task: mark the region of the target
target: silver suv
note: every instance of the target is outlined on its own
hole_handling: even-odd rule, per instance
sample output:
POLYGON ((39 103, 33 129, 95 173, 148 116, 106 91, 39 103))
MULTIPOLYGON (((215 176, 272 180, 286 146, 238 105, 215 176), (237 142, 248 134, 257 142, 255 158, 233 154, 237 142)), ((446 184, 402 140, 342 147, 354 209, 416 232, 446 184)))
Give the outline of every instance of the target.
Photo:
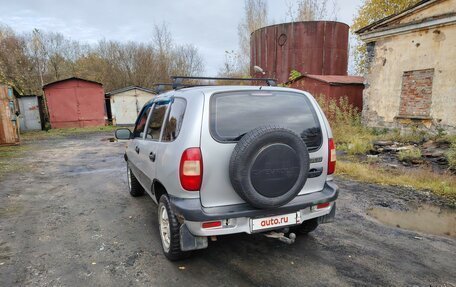
POLYGON ((130 194, 136 197, 148 193, 158 205, 159 232, 165 256, 172 261, 189 256, 189 251, 208 247, 208 239, 222 235, 238 233, 263 233, 289 243, 294 241, 295 233, 305 234, 312 231, 321 223, 329 222, 334 218, 338 188, 333 181, 336 159, 335 147, 328 121, 316 101, 309 93, 294 89, 264 86, 201 86, 173 90, 156 96, 144 106, 139 114, 133 133, 128 129, 117 129, 116 134, 117 139, 130 140, 125 154, 130 194))

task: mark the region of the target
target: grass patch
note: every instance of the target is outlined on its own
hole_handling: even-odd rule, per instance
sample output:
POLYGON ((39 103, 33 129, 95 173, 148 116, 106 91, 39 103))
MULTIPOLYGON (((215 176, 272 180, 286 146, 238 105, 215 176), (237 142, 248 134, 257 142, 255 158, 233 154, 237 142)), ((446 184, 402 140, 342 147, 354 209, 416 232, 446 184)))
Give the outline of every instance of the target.
POLYGON ((32 141, 44 139, 53 138, 64 137, 79 134, 98 132, 113 132, 120 127, 112 126, 100 126, 98 127, 75 128, 57 129, 51 129, 47 131, 33 131, 25 132, 21 134, 21 138, 26 141, 32 141))
POLYGON ((454 201, 456 200, 456 176, 435 173, 431 171, 422 169, 410 170, 393 170, 379 167, 375 165, 371 164, 357 162, 341 161, 337 161, 337 174, 348 178, 371 183, 396 186, 409 187, 420 190, 428 190, 440 196, 443 196, 454 201))
POLYGON ((421 159, 422 155, 421 151, 419 148, 415 147, 412 148, 404 150, 400 150, 397 155, 400 161, 411 162, 421 159))
POLYGON ((373 145, 371 140, 369 138, 365 138, 353 136, 354 137, 350 139, 346 142, 338 144, 337 147, 339 150, 343 150, 347 152, 347 154, 352 155, 359 155, 366 154, 371 150, 373 149, 373 145))
POLYGON ((23 145, 16 146, 0 146, 0 177, 1 177, 9 173, 18 171, 24 168, 24 166, 22 162, 15 160, 20 157, 21 157, 23 153, 29 150, 29 146, 23 145))
POLYGON ((447 159, 448 163, 450 169, 455 170, 456 170, 456 137, 452 139, 451 140, 451 144, 450 148, 445 155, 447 159))
POLYGON ((376 137, 372 130, 364 127, 361 122, 361 115, 359 111, 349 103, 347 98, 341 98, 337 100, 328 99, 323 96, 315 97, 322 108, 330 123, 333 132, 333 136, 336 142, 337 149, 346 151, 350 155, 365 154, 373 148, 372 142, 376 137))
POLYGON ((363 126, 361 119, 361 112, 350 104, 347 98, 331 99, 325 97, 322 95, 315 97, 320 106, 323 110, 331 126, 338 150, 342 150, 346 152, 350 155, 354 155, 365 154, 373 148, 373 142, 377 140, 397 142, 404 144, 415 144, 424 142, 428 140, 433 140, 437 142, 451 142, 456 143, 456 135, 448 135, 445 130, 438 128, 437 132, 429 133, 419 128, 419 126, 412 126, 405 130, 380 128, 370 128, 363 126))
MULTIPOLYGON (((358 110, 349 104, 345 97, 337 100, 325 98, 324 96, 317 96, 316 99, 322 108, 330 123, 337 149, 346 152, 345 160, 339 160, 337 164, 337 174, 348 178, 377 184, 407 187, 422 190, 428 190, 440 196, 446 197, 456 201, 456 176, 449 173, 441 174, 423 168, 411 169, 400 169, 382 168, 377 162, 379 157, 368 157, 366 162, 359 162, 357 155, 366 155, 373 149, 373 142, 379 140, 397 142, 403 144, 409 144, 421 143, 429 139, 447 144, 451 142, 451 148, 446 154, 450 167, 456 171, 456 136, 447 135, 445 131, 441 129, 435 134, 428 134, 417 127, 411 127, 406 131, 370 128, 363 126, 361 120, 361 116, 358 110)), ((397 152, 399 161, 413 162, 422 159, 422 154, 418 146, 410 149, 397 152)))

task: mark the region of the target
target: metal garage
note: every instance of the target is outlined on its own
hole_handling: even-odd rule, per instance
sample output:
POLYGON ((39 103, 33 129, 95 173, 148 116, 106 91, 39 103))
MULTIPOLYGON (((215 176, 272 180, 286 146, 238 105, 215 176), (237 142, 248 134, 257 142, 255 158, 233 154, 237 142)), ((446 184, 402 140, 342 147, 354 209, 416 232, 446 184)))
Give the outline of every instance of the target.
POLYGON ((105 115, 104 90, 101 83, 74 77, 46 84, 43 88, 48 108, 50 124, 52 128, 82 127, 91 126, 100 126, 105 125, 105 115))
POLYGON ((20 141, 19 136, 19 127, 17 121, 17 116, 19 113, 16 97, 19 94, 12 87, 4 85, 0 85, 0 145, 12 145, 19 144, 20 141))
POLYGON ((113 125, 134 125, 138 114, 142 107, 147 102, 155 95, 154 91, 146 88, 135 86, 131 86, 112 91, 105 95, 110 98, 110 104, 111 108, 112 118, 113 125))
POLYGON ((24 95, 16 97, 19 105, 20 113, 19 119, 20 125, 20 130, 22 131, 37 130, 41 130, 42 126, 42 117, 37 95, 24 95))

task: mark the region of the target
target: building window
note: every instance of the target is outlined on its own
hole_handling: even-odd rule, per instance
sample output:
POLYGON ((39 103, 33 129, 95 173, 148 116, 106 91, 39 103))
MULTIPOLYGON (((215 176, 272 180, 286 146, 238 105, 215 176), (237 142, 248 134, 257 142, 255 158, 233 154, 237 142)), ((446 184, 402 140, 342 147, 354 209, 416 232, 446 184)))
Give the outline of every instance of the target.
POLYGON ((418 118, 429 118, 431 109, 432 99, 432 88, 434 69, 426 69, 422 70, 407 71, 403 73, 399 115, 403 117, 418 118))

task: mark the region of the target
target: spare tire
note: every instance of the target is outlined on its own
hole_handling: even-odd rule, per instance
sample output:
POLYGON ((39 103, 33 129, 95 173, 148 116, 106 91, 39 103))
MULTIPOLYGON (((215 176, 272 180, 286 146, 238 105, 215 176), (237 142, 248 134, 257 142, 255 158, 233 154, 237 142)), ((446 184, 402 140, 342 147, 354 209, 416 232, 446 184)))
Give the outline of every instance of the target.
POLYGON ((245 134, 237 144, 231 156, 229 168, 229 174, 232 185, 239 196, 254 207, 264 209, 278 207, 290 202, 301 190, 305 184, 308 176, 309 164, 309 155, 307 147, 302 138, 292 131, 281 127, 269 126, 257 128, 245 134))

